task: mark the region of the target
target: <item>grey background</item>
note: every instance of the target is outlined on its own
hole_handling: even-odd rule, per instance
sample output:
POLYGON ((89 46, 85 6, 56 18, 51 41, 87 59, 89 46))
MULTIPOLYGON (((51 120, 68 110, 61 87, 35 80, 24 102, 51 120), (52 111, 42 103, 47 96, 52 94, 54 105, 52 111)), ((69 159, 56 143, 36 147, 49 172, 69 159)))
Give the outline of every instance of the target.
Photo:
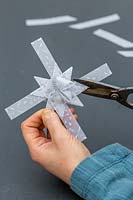
MULTIPOLYGON (((79 21, 83 21, 112 14, 117 12, 121 16, 121 20, 117 22, 100 26, 101 28, 119 35, 133 42, 133 1, 131 0, 76 0, 31 0, 1 0, 0 3, 0 199, 3 200, 37 200, 42 200, 46 199, 55 200, 66 200, 71 199, 76 200, 81 199, 71 191, 68 186, 32 162, 29 156, 27 148, 23 140, 20 128, 20 123, 32 113, 45 106, 44 102, 23 115, 12 121, 8 117, 4 111, 4 108, 10 105, 36 89, 38 86, 33 77, 35 75, 43 77, 49 77, 31 46, 30 42, 42 36, 50 50, 53 54, 62 70, 66 69, 70 66, 74 66, 74 70, 73 77, 76 78, 94 69, 107 61, 113 73, 113 75, 104 81, 108 83, 121 86, 133 86, 133 58, 124 58, 115 52, 122 49, 117 46, 97 37, 91 33, 99 27, 96 27, 80 31, 68 28, 69 23, 56 25, 32 27, 25 27, 25 19, 40 18, 45 18, 63 15, 70 15, 78 18, 79 21)), ((130 148, 133 147, 133 134, 132 120, 133 115, 132 111, 114 102, 87 96, 81 95, 81 100, 85 103, 85 108, 75 108, 79 116, 79 122, 89 138, 84 142, 93 152, 108 144, 118 142, 130 148)))

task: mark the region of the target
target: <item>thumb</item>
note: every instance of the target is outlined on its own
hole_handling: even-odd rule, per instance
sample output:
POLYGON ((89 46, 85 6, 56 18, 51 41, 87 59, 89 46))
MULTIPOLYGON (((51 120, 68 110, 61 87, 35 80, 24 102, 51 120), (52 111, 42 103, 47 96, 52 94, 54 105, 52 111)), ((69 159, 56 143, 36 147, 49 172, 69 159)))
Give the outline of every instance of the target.
POLYGON ((63 125, 60 119, 56 113, 52 110, 48 109, 44 109, 42 113, 42 119, 44 124, 44 128, 45 126, 48 130, 52 139, 56 140, 57 139, 65 137, 69 133, 63 125))

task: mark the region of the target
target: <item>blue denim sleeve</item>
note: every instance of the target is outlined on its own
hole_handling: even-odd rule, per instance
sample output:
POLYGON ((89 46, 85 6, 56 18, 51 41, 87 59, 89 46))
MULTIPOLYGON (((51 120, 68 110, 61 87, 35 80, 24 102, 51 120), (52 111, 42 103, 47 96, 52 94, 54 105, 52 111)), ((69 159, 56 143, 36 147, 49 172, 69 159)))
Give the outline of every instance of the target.
POLYGON ((133 200, 133 151, 128 149, 125 147, 119 144, 113 144, 108 146, 107 146, 88 157, 79 164, 72 174, 71 179, 71 189, 81 197, 84 199, 89 200, 133 200))

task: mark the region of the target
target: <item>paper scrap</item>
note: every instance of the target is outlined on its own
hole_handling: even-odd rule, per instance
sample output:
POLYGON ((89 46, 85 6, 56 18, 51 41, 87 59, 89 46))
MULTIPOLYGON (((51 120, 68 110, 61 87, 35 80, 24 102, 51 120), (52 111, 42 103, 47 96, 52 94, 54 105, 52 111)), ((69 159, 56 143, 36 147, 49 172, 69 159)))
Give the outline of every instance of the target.
POLYGON ((125 57, 132 58, 133 58, 133 51, 117 51, 117 53, 125 57))
POLYGON ((76 17, 72 17, 72 16, 67 15, 65 16, 59 16, 50 18, 38 19, 29 19, 25 20, 26 27, 27 26, 36 26, 49 25, 56 24, 65 23, 77 21, 77 18, 76 17))
POLYGON ((95 31, 94 30, 93 34, 99 37, 109 41, 121 47, 126 48, 131 48, 133 47, 133 43, 129 41, 114 34, 110 32, 106 31, 102 29, 99 29, 95 31))
POLYGON ((105 24, 115 22, 119 20, 120 20, 120 16, 117 14, 111 14, 113 15, 106 16, 91 20, 75 24, 69 26, 70 28, 82 30, 83 29, 89 28, 102 25, 105 24))

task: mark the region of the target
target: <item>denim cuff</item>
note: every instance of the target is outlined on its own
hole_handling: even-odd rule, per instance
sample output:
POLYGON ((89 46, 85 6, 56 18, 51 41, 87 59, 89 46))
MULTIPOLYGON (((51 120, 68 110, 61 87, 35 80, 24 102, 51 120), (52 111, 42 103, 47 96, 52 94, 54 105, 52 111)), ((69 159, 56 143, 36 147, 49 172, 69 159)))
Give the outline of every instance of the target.
POLYGON ((99 192, 103 192, 102 189, 99 189, 99 182, 104 184, 104 178, 106 183, 107 183, 107 178, 108 180, 110 175, 110 178, 113 172, 114 174, 113 169, 110 168, 118 164, 132 152, 132 151, 121 145, 116 143, 111 145, 107 146, 88 157, 81 162, 73 172, 71 178, 70 185, 72 190, 80 196, 86 200, 87 196, 91 197, 88 199, 97 199, 97 197, 96 193, 99 192), (102 174, 101 178, 100 182, 99 175, 102 174), (107 170, 107 175, 106 173, 107 170))

